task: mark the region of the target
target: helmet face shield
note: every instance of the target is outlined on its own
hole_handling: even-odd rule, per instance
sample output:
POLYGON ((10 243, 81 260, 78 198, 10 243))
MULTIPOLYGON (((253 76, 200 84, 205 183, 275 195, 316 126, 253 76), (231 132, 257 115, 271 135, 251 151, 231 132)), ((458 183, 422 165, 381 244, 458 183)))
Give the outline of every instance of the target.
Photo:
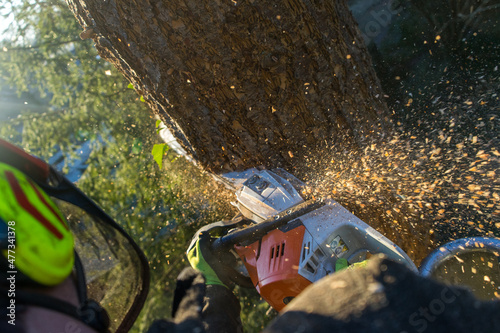
MULTIPOLYGON (((54 202, 67 225, 63 226, 69 229, 74 240, 74 250, 79 258, 75 263, 74 270, 77 274, 77 284, 81 305, 84 306, 88 299, 96 302, 105 309, 110 319, 109 332, 127 332, 135 321, 146 299, 149 288, 149 267, 143 252, 129 235, 110 217, 104 211, 73 184, 46 163, 25 153, 20 149, 0 139, 0 163, 5 163, 25 174, 36 186, 37 190, 41 189, 44 196, 54 202), (81 263, 83 270, 79 269, 81 263)), ((1 196, 8 195, 2 190, 1 196)), ((36 220, 33 224, 40 224, 36 220)), ((15 242, 22 242, 20 238, 15 242)), ((41 285, 48 285, 42 281, 41 285)))
MULTIPOLYGON (((127 238, 117 229, 97 216, 90 214, 81 208, 60 200, 54 200, 66 217, 75 240, 75 249, 81 260, 84 269, 88 298, 98 302, 107 312, 110 318, 110 329, 113 333, 125 322, 132 320, 130 311, 136 311, 136 299, 140 299, 144 289, 143 263, 137 251, 127 238)), ((132 324, 138 313, 133 316, 132 324)), ((120 330, 124 329, 123 325, 120 330)))

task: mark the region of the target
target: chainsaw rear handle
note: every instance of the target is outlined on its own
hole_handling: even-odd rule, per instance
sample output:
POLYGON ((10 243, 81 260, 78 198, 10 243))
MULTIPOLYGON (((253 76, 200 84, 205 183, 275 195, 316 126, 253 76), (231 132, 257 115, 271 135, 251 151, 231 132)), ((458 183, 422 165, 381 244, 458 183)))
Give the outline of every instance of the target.
POLYGON ((212 244, 212 250, 215 252, 226 251, 237 245, 243 245, 243 246, 251 244, 257 241, 271 231, 280 227, 297 218, 321 207, 325 204, 323 201, 311 200, 299 204, 277 215, 267 219, 264 221, 255 225, 239 230, 235 231, 216 239, 212 244))

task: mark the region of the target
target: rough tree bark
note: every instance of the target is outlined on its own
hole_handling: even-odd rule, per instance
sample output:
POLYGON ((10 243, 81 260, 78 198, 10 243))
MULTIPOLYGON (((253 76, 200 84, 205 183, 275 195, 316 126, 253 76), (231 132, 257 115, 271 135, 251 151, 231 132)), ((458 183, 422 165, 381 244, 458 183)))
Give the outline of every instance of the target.
POLYGON ((311 155, 319 153, 325 145, 363 145, 386 134, 389 114, 369 56, 355 22, 344 0, 281 0, 277 1, 255 0, 66 0, 84 30, 81 38, 92 38, 101 57, 112 63, 144 97, 151 108, 171 129, 184 147, 202 167, 214 173, 237 170, 262 165, 288 168, 303 165, 311 155))

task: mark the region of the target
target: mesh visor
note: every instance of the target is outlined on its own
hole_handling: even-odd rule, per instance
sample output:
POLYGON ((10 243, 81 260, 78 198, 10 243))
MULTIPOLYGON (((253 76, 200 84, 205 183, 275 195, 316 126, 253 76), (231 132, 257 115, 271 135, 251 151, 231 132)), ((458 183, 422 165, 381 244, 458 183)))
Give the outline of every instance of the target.
POLYGON ((144 295, 147 291, 144 273, 145 269, 141 256, 134 245, 124 233, 111 224, 96 216, 90 214, 84 210, 65 201, 54 199, 56 203, 67 219, 70 228, 74 235, 75 241, 75 249, 79 256, 84 267, 87 287, 88 298, 98 302, 107 312, 110 318, 110 332, 127 331, 133 323, 142 307, 144 295))

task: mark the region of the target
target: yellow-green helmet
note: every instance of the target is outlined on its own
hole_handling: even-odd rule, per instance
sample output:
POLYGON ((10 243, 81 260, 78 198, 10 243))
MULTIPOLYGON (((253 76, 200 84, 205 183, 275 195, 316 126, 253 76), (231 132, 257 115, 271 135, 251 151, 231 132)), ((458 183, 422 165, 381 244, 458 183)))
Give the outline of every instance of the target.
POLYGON ((0 218, 8 227, 7 249, 2 251, 3 256, 9 262, 8 266, 11 271, 18 270, 34 282, 47 286, 54 286, 63 282, 71 274, 74 263, 74 241, 73 236, 64 217, 49 196, 25 174, 17 169, 5 163, 0 163, 0 218))

